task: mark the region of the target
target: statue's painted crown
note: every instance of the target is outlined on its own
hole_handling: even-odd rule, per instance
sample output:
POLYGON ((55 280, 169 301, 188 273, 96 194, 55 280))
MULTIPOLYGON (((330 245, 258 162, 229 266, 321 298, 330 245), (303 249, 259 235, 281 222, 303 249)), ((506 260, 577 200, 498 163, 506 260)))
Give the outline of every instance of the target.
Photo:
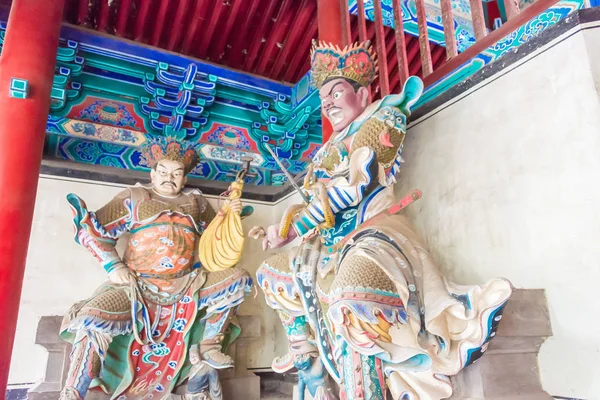
POLYGON ((186 174, 196 167, 200 160, 198 152, 195 145, 191 142, 183 140, 177 140, 171 137, 157 136, 158 137, 149 138, 147 142, 141 149, 143 160, 149 167, 154 168, 160 160, 168 160, 180 162, 184 165, 185 173, 186 174))
POLYGON ((373 51, 369 40, 359 44, 350 45, 341 49, 337 46, 329 45, 322 42, 313 41, 313 45, 311 55, 311 77, 313 85, 319 90, 324 83, 335 78, 344 78, 357 83, 365 88, 374 81, 377 75, 377 62, 376 55, 373 51))

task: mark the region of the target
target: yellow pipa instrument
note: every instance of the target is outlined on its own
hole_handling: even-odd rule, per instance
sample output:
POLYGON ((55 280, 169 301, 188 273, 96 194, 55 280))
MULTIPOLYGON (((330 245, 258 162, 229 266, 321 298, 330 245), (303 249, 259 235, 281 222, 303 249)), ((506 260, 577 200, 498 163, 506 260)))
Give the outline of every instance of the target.
MULTIPOLYGON (((197 254, 202 265, 210 272, 221 271, 233 267, 239 262, 243 249, 245 238, 242 227, 241 217, 239 213, 230 210, 229 204, 225 204, 219 211, 216 216, 202 234, 198 243, 197 254)), ((232 183, 229 189, 229 200, 239 199, 241 197, 243 185, 243 179, 239 179, 232 183)))

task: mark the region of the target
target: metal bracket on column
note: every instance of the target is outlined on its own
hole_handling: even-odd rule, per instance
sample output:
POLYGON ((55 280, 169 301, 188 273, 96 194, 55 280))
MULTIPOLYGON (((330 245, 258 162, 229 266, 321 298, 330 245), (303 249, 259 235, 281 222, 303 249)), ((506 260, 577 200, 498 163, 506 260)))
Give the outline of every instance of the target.
POLYGON ((24 99, 28 98, 29 90, 29 86, 27 80, 15 78, 11 78, 10 85, 10 97, 20 99, 24 99))

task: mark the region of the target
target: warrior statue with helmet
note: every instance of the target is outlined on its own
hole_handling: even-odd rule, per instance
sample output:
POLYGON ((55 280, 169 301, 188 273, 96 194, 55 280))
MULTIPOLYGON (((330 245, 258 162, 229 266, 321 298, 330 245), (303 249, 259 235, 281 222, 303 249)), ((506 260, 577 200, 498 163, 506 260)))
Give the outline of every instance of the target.
POLYGON ((301 400, 306 387, 315 399, 357 399, 384 400, 388 389, 395 400, 435 400, 450 397, 453 391, 449 378, 481 356, 493 336, 512 288, 505 279, 495 279, 482 286, 457 286, 443 277, 420 239, 401 210, 421 196, 418 190, 396 203, 393 188, 400 170, 402 146, 411 109, 423 92, 423 84, 418 77, 409 77, 403 91, 369 104, 369 86, 378 74, 376 58, 368 42, 340 48, 322 43, 313 45, 311 76, 321 98, 322 111, 333 127, 333 134, 313 159, 304 182, 304 204, 290 206, 276 225, 252 228, 250 235, 256 238, 262 237, 264 250, 280 248, 301 237, 298 248, 271 256, 258 268, 257 279, 269 305, 276 310, 284 326, 289 342, 289 353, 273 361, 272 367, 277 373, 298 369, 301 400))
POLYGON ((108 274, 108 280, 89 298, 74 305, 64 319, 60 335, 73 344, 70 367, 60 399, 84 399, 89 388, 98 387, 114 399, 167 399, 176 387, 188 381, 186 399, 222 399, 216 370, 233 367, 233 360, 223 351, 241 333, 235 317, 236 310, 252 287, 252 279, 245 271, 235 266, 240 256, 244 241, 240 218, 242 210, 240 199, 244 173, 248 168, 248 163, 231 186, 229 197, 219 212, 215 212, 199 191, 185 191, 186 176, 199 162, 198 152, 192 143, 164 137, 150 139, 141 152, 151 171, 152 186, 137 185, 127 189, 97 211, 89 211, 83 201, 74 194, 67 196, 74 213, 75 241, 90 251, 100 262, 108 274), (129 234, 123 256, 116 251, 117 240, 125 233, 129 234))

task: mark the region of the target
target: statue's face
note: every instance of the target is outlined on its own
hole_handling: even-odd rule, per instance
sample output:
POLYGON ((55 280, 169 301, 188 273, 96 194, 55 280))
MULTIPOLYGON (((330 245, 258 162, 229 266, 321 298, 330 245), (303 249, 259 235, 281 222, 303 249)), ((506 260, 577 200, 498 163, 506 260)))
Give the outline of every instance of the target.
POLYGON ((169 160, 162 160, 157 163, 155 168, 151 170, 151 178, 156 192, 162 195, 171 196, 179 194, 184 187, 186 182, 184 165, 180 162, 169 160))
POLYGON ((325 83, 321 88, 319 92, 321 101, 322 111, 325 116, 330 122, 335 132, 340 132, 356 119, 366 108, 368 104, 368 90, 362 87, 355 91, 352 85, 344 79, 338 78, 325 83))

